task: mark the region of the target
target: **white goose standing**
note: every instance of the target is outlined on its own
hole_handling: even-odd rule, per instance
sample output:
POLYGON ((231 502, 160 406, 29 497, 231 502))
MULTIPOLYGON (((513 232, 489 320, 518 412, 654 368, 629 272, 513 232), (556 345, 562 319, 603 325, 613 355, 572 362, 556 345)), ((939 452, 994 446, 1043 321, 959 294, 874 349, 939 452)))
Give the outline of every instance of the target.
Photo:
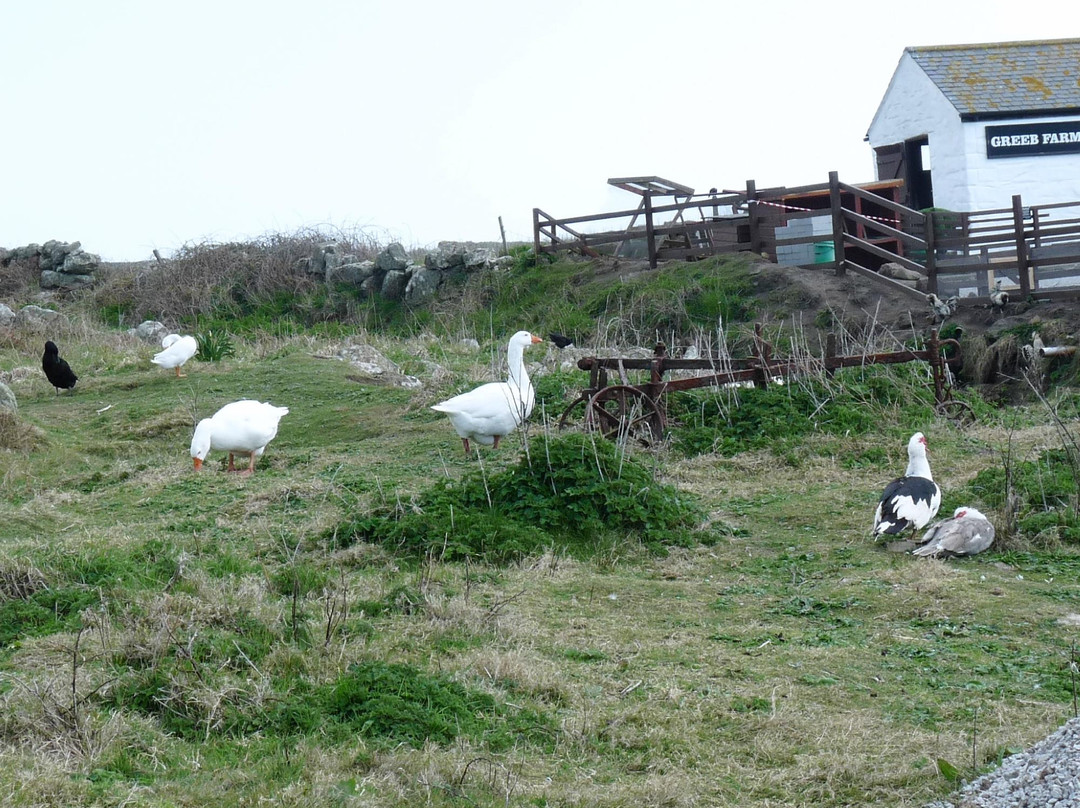
POLYGON ((229 452, 228 471, 236 471, 233 454, 242 453, 249 456, 249 466, 243 473, 254 473, 256 458, 262 455, 268 443, 276 436, 280 420, 290 410, 286 407, 277 407, 267 403, 244 399, 225 405, 209 418, 202 419, 198 424, 193 435, 190 452, 196 470, 200 470, 209 451, 220 450, 229 452))
POLYGON ((926 454, 927 441, 923 433, 917 432, 909 440, 907 447, 909 460, 904 475, 890 482, 883 492, 874 516, 873 536, 877 538, 884 535, 898 535, 910 530, 913 534, 931 521, 939 510, 942 496, 940 486, 934 482, 926 454))
POLYGON ((177 378, 184 376, 181 372, 180 368, 199 351, 198 342, 195 337, 187 335, 181 335, 173 333, 165 336, 162 340, 163 350, 155 355, 150 361, 164 368, 174 368, 177 378))
POLYGON ((433 410, 447 414, 456 433, 461 437, 466 454, 470 453, 470 440, 497 448, 501 438, 511 432, 528 418, 535 404, 535 392, 525 368, 524 348, 544 340, 526 331, 519 331, 510 338, 507 349, 508 377, 507 382, 491 382, 432 406, 433 410))

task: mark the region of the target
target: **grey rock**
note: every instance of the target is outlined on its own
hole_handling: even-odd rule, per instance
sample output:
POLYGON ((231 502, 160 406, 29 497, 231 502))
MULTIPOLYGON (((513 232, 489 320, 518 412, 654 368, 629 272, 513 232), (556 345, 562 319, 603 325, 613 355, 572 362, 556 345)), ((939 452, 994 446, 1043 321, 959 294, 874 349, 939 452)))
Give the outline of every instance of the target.
POLYGON ((341 348, 337 357, 347 362, 359 372, 370 379, 377 380, 381 383, 390 383, 406 389, 419 389, 424 385, 418 378, 402 374, 399 366, 385 356, 372 346, 365 344, 348 344, 341 348))
POLYGON ((491 264, 495 258, 495 253, 489 248, 471 246, 465 253, 465 265, 466 269, 477 269, 485 267, 491 264))
POLYGON ((160 321, 148 320, 142 322, 137 326, 128 330, 128 334, 146 342, 156 343, 160 344, 161 339, 168 333, 168 329, 160 321))
POLYGON ((0 303, 0 327, 10 327, 16 322, 16 313, 11 308, 4 304, 0 303))
POLYGON ((381 286, 380 294, 388 300, 402 300, 408 281, 407 273, 402 269, 387 271, 381 286))
POLYGON ((66 254, 60 266, 60 271, 66 274, 81 275, 92 275, 99 267, 101 262, 100 256, 80 250, 66 254))
POLYGON ((339 247, 338 243, 332 242, 325 242, 316 245, 314 249, 307 265, 306 270, 312 274, 319 275, 325 275, 327 264, 327 254, 337 254, 339 247))
POLYGON ((378 274, 373 274, 363 280, 360 284, 360 290, 366 297, 371 297, 378 293, 382 283, 382 277, 378 274))
POLYGON ((42 270, 40 280, 41 289, 78 289, 92 286, 94 282, 93 276, 86 274, 72 274, 51 270, 42 270))
POLYGON ((16 323, 22 325, 38 325, 48 323, 58 319, 66 319, 59 312, 34 305, 26 305, 21 308, 16 316, 16 323))
POLYGON ((10 252, 9 260, 27 260, 39 257, 41 253, 41 245, 34 243, 16 248, 10 252))
POLYGON ((68 257, 82 252, 81 245, 78 241, 67 243, 56 240, 50 240, 41 245, 38 255, 39 259, 39 267, 43 270, 53 270, 64 271, 62 268, 68 257))
POLYGON ((460 343, 465 347, 475 350, 479 350, 480 346, 479 342, 473 338, 463 338, 460 343))
POLYGON ((913 281, 918 281, 925 277, 921 273, 904 267, 897 263, 892 262, 888 262, 881 265, 879 269, 879 274, 898 280, 913 281))
POLYGON ((448 270, 465 267, 465 259, 466 245, 459 242, 440 242, 434 252, 427 253, 424 260, 425 266, 430 269, 439 270, 448 270))
POLYGON ((419 304, 430 299, 435 296, 442 277, 439 271, 425 268, 417 268, 409 280, 404 292, 405 302, 411 305, 419 304))
POLYGON ((401 244, 395 242, 387 246, 375 259, 375 265, 377 269, 389 272, 395 270, 403 270, 410 265, 410 261, 404 249, 401 244))
POLYGON ((0 381, 0 411, 17 412, 17 400, 12 390, 4 383, 0 381))
POLYGON ((343 264, 328 272, 328 282, 344 283, 360 287, 364 281, 375 274, 375 265, 373 261, 364 261, 343 264))

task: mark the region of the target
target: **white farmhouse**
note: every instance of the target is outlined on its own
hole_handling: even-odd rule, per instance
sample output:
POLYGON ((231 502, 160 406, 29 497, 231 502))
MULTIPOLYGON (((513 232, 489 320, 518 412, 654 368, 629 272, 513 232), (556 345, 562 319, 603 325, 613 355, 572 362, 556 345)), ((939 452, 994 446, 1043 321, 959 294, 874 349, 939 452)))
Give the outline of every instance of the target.
POLYGON ((1080 200, 1080 39, 1056 40, 906 48, 865 137, 875 152, 877 180, 904 179, 907 206, 919 209, 934 207, 963 211, 1008 208, 1017 193, 1026 205, 1080 200))

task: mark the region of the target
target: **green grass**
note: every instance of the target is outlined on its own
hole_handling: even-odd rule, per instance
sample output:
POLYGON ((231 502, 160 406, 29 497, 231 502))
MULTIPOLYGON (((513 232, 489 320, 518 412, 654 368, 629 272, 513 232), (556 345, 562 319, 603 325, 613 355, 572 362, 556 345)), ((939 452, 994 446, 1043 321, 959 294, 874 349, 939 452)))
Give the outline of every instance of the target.
MULTIPOLYGON (((1028 510, 1036 513, 1036 487, 1059 509, 1071 504, 1068 471, 1054 460, 1061 440, 1043 406, 980 410, 980 422, 964 429, 932 415, 923 379, 903 370, 838 373, 829 389, 740 390, 737 401, 702 392, 671 400, 676 441, 656 449, 617 447, 553 429, 560 406, 588 377, 531 355, 548 422, 536 410, 528 431, 469 458, 433 401, 491 376, 486 355, 454 347, 455 338, 367 339, 429 384, 416 392, 365 380, 333 356, 339 335, 235 332, 235 355, 190 365, 181 381, 148 364, 153 349, 94 329, 57 337, 81 379, 76 393, 57 397, 37 371, 38 337, 15 334, 0 343, 0 369, 11 372, 26 441, 0 452, 0 788, 12 805, 254 805, 491 806, 518 805, 921 806, 956 787, 935 765, 939 758, 972 775, 972 728, 978 770, 1045 736, 1072 713, 1071 621, 1080 613, 1080 555, 1067 533, 1006 536, 989 553, 961 562, 920 561, 876 547, 867 535, 879 491, 904 468, 906 438, 917 427, 931 439, 931 462, 949 508, 970 500, 999 521, 1001 454, 1011 444, 1028 510), (220 452, 196 475, 187 450, 195 420, 242 396, 291 408, 251 477, 226 474, 220 452), (699 430, 691 450, 679 436, 699 430)), ((742 299, 737 277, 709 287, 694 268, 674 312, 695 312, 696 300, 742 299)), ((1075 396, 1057 391, 1058 413, 1074 412, 1075 396)), ((561 293, 598 300, 600 287, 561 293)))

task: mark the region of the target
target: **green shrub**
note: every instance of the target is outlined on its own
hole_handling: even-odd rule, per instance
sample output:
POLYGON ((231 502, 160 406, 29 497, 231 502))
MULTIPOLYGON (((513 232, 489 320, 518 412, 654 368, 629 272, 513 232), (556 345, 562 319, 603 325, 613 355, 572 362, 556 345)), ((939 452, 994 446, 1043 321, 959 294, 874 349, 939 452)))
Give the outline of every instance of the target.
POLYGON ((203 333, 198 334, 196 338, 199 346, 196 356, 198 360, 206 362, 217 362, 229 356, 235 355, 235 347, 231 338, 228 333, 209 330, 203 333))
MULTIPOLYGON (((1080 544, 1080 514, 1077 509, 1080 496, 1080 469, 1065 449, 1046 450, 1037 460, 1016 462, 1012 470, 1011 481, 1014 493, 1019 501, 1017 527, 1020 535, 1030 538, 1051 536, 1069 543, 1080 544)), ((967 486, 973 498, 997 509, 1006 508, 1006 469, 1002 466, 981 470, 967 486)))
POLYGON ((604 538, 611 535, 633 536, 655 552, 662 552, 665 545, 690 545, 696 540, 695 529, 703 517, 692 497, 656 480, 650 470, 631 456, 621 453, 613 443, 586 435, 572 434, 558 437, 539 435, 531 441, 528 454, 515 466, 485 477, 479 472, 468 473, 461 481, 441 481, 420 494, 413 509, 385 507, 367 515, 351 519, 329 533, 340 542, 369 541, 416 557, 434 553, 447 559, 475 556, 490 562, 503 562, 554 547, 587 556, 604 545, 604 538))
POLYGON ((323 689, 320 699, 328 716, 364 736, 391 745, 402 743, 418 748, 428 741, 447 745, 460 735, 482 741, 494 751, 504 750, 519 741, 542 743, 553 735, 553 725, 548 717, 531 709, 506 710, 489 694, 469 689, 445 677, 428 675, 410 666, 373 661, 354 665, 333 684, 323 689))
POLYGON ((895 422, 898 430, 922 428, 935 417, 932 392, 927 385, 913 381, 901 371, 883 367, 865 368, 859 376, 850 372, 841 379, 839 375, 828 382, 806 379, 796 383, 743 389, 728 397, 707 389, 667 397, 669 421, 674 446, 688 457, 711 451, 728 456, 747 450, 770 449, 778 452, 807 434, 860 435, 880 429, 883 423, 895 422))

